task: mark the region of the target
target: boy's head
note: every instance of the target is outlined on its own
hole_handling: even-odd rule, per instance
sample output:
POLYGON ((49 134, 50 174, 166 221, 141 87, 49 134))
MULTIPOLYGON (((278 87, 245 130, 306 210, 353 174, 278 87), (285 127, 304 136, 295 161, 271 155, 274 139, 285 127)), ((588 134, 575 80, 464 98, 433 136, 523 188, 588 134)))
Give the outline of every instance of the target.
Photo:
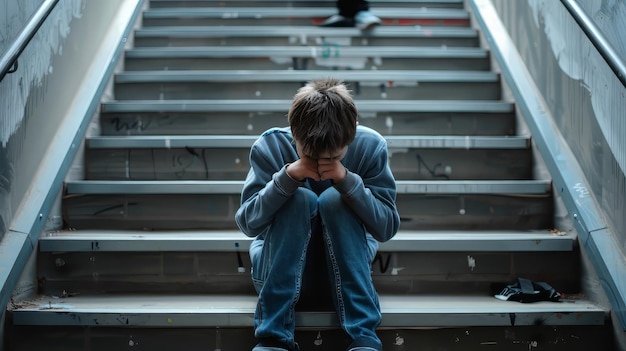
POLYGON ((357 119, 357 109, 349 91, 342 82, 333 78, 313 80, 298 90, 292 102, 288 115, 288 121, 294 138, 305 155, 316 158, 325 153, 334 152, 344 148, 353 141, 356 133, 357 119))

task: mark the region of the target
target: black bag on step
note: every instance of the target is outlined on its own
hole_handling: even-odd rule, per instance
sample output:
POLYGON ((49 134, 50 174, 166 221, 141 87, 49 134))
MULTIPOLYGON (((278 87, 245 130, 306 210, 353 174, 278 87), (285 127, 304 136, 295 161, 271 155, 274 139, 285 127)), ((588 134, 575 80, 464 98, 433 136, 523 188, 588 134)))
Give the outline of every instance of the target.
POLYGON ((493 296, 498 299, 508 301, 517 301, 523 303, 528 303, 540 301, 550 301, 555 302, 559 301, 561 295, 555 289, 545 282, 536 282, 523 278, 518 278, 516 282, 507 286, 499 293, 493 296))

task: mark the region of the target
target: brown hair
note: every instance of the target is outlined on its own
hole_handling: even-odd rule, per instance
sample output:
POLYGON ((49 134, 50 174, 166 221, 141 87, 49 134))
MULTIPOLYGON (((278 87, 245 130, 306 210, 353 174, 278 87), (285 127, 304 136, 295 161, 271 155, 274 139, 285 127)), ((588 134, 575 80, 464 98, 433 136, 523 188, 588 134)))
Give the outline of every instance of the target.
POLYGON ((294 138, 301 146, 304 153, 310 156, 315 157, 325 152, 332 152, 340 149, 350 144, 354 139, 356 133, 357 117, 357 109, 349 90, 341 81, 333 78, 314 80, 309 82, 298 90, 293 99, 288 115, 288 121, 294 138))

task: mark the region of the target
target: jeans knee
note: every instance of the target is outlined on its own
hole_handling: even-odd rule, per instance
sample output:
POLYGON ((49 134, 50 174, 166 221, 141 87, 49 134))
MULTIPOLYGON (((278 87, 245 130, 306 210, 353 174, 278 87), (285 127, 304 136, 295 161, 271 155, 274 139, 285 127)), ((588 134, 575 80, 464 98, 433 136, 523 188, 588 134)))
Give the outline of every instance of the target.
POLYGON ((312 191, 306 188, 300 187, 292 196, 289 201, 289 202, 285 207, 291 210, 301 211, 307 209, 308 209, 309 213, 309 217, 312 218, 316 216, 318 212, 318 196, 312 191))
POLYGON ((368 261, 372 261, 378 248, 378 243, 371 235, 367 233, 362 221, 354 213, 344 202, 339 192, 333 188, 329 188, 321 194, 318 200, 318 207, 321 219, 325 228, 325 232, 333 241, 335 250, 349 250, 353 251, 355 247, 363 247, 367 255, 368 261), (351 232, 351 236, 346 234, 351 232))
POLYGON ((317 201, 317 205, 321 215, 324 217, 329 215, 333 216, 344 209, 345 205, 342 200, 341 195, 337 190, 332 187, 325 190, 319 197, 317 201))

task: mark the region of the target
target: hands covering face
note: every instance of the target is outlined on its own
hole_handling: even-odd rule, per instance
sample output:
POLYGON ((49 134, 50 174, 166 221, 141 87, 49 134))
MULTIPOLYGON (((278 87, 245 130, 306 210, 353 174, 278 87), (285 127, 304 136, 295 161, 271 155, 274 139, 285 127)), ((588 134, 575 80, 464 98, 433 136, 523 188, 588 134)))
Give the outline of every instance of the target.
POLYGON ((331 180, 335 183, 339 183, 345 178, 347 171, 341 162, 347 151, 347 147, 344 148, 331 153, 322 153, 319 158, 315 158, 303 155, 299 147, 297 147, 300 158, 287 166, 287 173, 294 179, 300 181, 304 181, 307 177, 316 181, 325 180, 331 180))
POLYGON ((341 158, 335 157, 333 158, 321 158, 317 160, 317 171, 321 180, 331 180, 335 183, 339 183, 345 178, 347 171, 341 162, 341 158))

